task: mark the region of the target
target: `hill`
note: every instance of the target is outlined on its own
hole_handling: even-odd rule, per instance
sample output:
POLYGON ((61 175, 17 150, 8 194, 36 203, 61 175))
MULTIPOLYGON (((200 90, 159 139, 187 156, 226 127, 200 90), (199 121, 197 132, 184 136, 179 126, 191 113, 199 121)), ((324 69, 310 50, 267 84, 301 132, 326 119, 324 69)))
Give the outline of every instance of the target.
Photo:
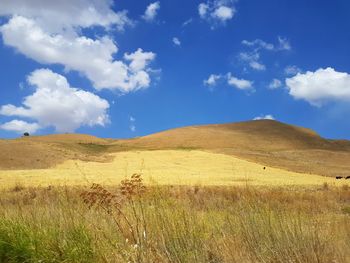
POLYGON ((49 168, 68 160, 76 159, 84 161, 106 161, 111 160, 104 154, 107 146, 107 141, 90 135, 72 134, 53 134, 55 135, 39 136, 32 136, 9 140, 0 140, 0 170, 7 170, 30 169, 40 169, 49 168))
POLYGON ((117 141, 115 145, 133 148, 160 149, 199 149, 206 150, 233 155, 236 157, 263 164, 298 172, 309 173, 313 173, 330 176, 341 175, 350 175, 350 142, 345 140, 328 140, 321 137, 315 132, 309 129, 286 124, 271 120, 258 120, 245 122, 225 124, 194 126, 174 129, 130 140, 122 141, 117 141))
POLYGON ((246 160, 251 161, 265 165, 297 172, 311 173, 329 176, 344 175, 350 175, 350 142, 345 140, 327 140, 311 130, 270 120, 260 120, 236 123, 185 127, 165 131, 138 138, 123 140, 101 139, 93 136, 77 134, 65 134, 42 136, 36 136, 11 140, 0 140, 0 169, 35 169, 48 168, 69 160, 96 161, 105 162, 111 160, 111 153, 133 150, 166 150, 170 149, 183 150, 189 150, 194 149, 222 153, 246 160))

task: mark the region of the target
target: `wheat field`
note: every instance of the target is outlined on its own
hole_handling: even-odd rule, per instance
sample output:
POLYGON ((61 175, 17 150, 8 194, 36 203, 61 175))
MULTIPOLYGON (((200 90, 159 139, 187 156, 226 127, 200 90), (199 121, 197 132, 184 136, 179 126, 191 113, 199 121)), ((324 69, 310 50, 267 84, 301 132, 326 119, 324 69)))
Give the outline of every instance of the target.
POLYGON ((339 185, 346 184, 347 180, 337 180, 333 178, 310 174, 297 173, 271 167, 266 167, 262 165, 236 158, 228 155, 196 150, 159 150, 151 151, 133 151, 113 153, 113 162, 86 162, 78 160, 70 160, 49 169, 44 169, 0 171, 0 188, 12 187, 19 184, 25 186, 71 185, 89 185, 93 183, 100 183, 104 185, 116 185, 127 176, 134 173, 141 173, 146 184, 173 185, 190 185, 219 186, 223 185, 228 186, 242 185, 261 186, 306 186, 327 184, 332 185, 339 185))

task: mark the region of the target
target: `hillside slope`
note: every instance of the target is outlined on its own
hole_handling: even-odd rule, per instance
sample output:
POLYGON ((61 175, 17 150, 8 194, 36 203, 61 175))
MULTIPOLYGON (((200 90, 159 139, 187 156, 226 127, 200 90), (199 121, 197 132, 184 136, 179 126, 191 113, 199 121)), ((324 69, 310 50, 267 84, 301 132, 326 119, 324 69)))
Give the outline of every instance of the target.
POLYGON ((330 176, 341 175, 350 175, 350 141, 326 140, 313 131, 305 128, 294 126, 271 120, 254 121, 226 124, 185 127, 166 131, 130 140, 118 141, 114 144, 119 147, 123 145, 132 148, 161 149, 201 149, 233 155, 237 157, 267 165, 300 172, 309 173, 313 173, 330 176))
POLYGON ((56 134, 58 135, 36 136, 25 137, 11 140, 0 140, 0 170, 6 170, 29 169, 42 169, 52 167, 65 161, 73 159, 85 161, 107 161, 111 159, 104 154, 108 146, 106 145, 107 141, 90 135, 70 134, 56 134))
POLYGON ((346 176, 350 175, 350 141, 328 140, 321 137, 313 131, 308 129, 294 126, 271 120, 260 120, 236 123, 185 127, 169 130, 138 138, 123 140, 101 139, 93 136, 76 134, 65 134, 42 136, 36 136, 11 140, 0 140, 0 169, 5 170, 28 169, 40 169, 52 167, 67 160, 76 160, 105 162, 111 160, 111 153, 133 150, 165 150, 169 149, 184 150, 196 149, 226 154, 265 165, 298 172, 319 174, 329 176, 341 175, 346 176))

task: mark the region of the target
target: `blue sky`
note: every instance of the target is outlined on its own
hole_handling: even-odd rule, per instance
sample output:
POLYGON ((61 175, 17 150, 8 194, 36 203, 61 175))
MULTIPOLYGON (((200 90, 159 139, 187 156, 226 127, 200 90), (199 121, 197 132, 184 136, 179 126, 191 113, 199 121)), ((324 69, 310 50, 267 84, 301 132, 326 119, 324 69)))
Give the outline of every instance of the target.
POLYGON ((239 0, 187 1, 143 1, 73 0, 53 1, 35 0, 30 5, 24 0, 4 0, 0 7, 0 90, 0 138, 13 138, 26 131, 40 135, 55 132, 75 132, 92 134, 97 136, 119 138, 140 136, 166 129, 189 125, 243 121, 259 118, 271 118, 284 122, 311 128, 328 138, 350 138, 350 63, 350 39, 349 24, 350 2, 345 0, 325 1, 284 0, 276 1, 239 0))

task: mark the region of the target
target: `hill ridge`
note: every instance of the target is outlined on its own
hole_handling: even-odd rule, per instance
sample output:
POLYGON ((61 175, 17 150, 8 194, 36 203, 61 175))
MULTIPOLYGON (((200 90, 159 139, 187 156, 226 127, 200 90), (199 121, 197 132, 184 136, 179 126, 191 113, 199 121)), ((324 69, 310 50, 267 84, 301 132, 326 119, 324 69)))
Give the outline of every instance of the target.
POLYGON ((298 172, 313 173, 332 176, 341 175, 348 175, 350 171, 350 141, 342 140, 330 140, 323 138, 313 130, 272 120, 258 120, 254 121, 219 124, 199 125, 175 128, 162 131, 141 137, 129 139, 104 139, 89 135, 81 134, 57 134, 41 136, 33 136, 12 140, 0 140, 0 169, 23 169, 48 168, 68 160, 99 161, 110 161, 109 154, 122 151, 155 149, 162 150, 172 149, 179 150, 188 150, 195 149, 227 154, 246 160, 266 165, 298 172))

